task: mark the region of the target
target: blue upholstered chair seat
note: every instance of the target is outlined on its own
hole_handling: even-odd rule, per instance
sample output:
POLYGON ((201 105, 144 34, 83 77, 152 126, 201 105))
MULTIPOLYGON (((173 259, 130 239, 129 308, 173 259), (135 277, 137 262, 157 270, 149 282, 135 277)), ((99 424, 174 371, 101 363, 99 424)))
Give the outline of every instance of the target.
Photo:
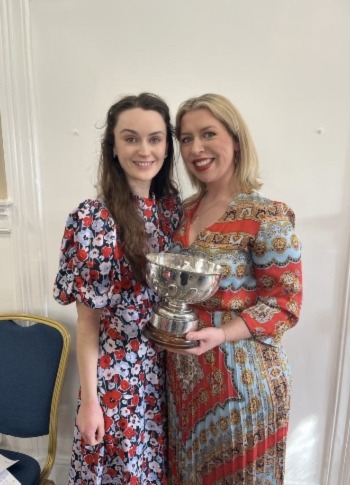
POLYGON ((0 454, 12 460, 18 460, 18 462, 11 466, 8 470, 22 485, 38 485, 40 477, 40 467, 38 462, 33 458, 25 454, 17 452, 6 450, 0 449, 0 454))

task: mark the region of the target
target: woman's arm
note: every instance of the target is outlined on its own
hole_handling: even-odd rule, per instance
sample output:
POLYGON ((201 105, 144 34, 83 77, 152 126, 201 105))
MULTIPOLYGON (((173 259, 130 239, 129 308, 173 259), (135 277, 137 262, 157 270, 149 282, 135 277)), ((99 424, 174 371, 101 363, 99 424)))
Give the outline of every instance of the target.
POLYGON ((200 343, 197 347, 190 349, 180 351, 168 348, 166 349, 178 353, 185 354, 200 355, 225 342, 233 341, 250 338, 251 334, 246 324, 243 319, 237 316, 220 327, 212 327, 204 328, 198 331, 189 332, 186 336, 186 339, 191 340, 196 340, 200 343))
POLYGON ((81 403, 77 417, 77 425, 83 438, 88 445, 96 445, 102 441, 104 434, 104 422, 102 410, 98 400, 97 389, 97 369, 99 345, 99 326, 101 310, 92 309, 82 303, 77 302, 78 321, 77 322, 77 357, 79 372, 81 391, 81 403))
POLYGON ((208 327, 196 332, 189 332, 186 338, 190 340, 199 340, 199 346, 193 349, 181 351, 169 349, 178 353, 199 355, 226 341, 234 341, 252 337, 267 343, 280 340, 284 332, 296 324, 298 320, 302 297, 301 245, 294 231, 294 214, 285 204, 277 203, 276 212, 279 208, 279 217, 274 216, 261 223, 252 252, 252 260, 257 283, 257 298, 255 304, 243 311, 240 316, 235 317, 220 327, 208 327))

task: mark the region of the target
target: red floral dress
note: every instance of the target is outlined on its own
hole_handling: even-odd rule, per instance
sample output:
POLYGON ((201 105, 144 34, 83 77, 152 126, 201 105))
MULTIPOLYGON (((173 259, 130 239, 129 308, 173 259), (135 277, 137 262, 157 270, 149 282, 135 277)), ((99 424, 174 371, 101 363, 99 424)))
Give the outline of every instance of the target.
POLYGON ((200 200, 192 199, 184 205, 185 217, 177 234, 174 250, 206 257, 224 267, 225 272, 216 295, 197 307, 200 327, 219 327, 237 315, 243 318, 251 333, 251 338, 223 344, 198 357, 167 353, 169 426, 169 485, 282 485, 283 481, 290 398, 290 372, 287 359, 281 343, 282 334, 297 323, 301 302, 301 246, 294 230, 294 213, 284 203, 271 201, 253 191, 240 195, 229 204, 220 220, 200 232, 194 242, 189 246, 188 238, 191 221, 200 200))
MULTIPOLYGON (((156 299, 152 290, 136 281, 120 245, 117 226, 101 200, 86 200, 68 216, 61 248, 59 269, 54 286, 54 297, 60 304, 68 304, 77 300, 92 308, 103 309, 100 323, 99 346, 99 358, 97 370, 99 400, 104 413, 105 435, 102 444, 88 447, 81 439, 79 430, 75 425, 69 484, 74 485, 110 484, 127 485, 160 484, 165 483, 164 457, 166 450, 166 424, 164 358, 163 353, 142 335, 142 330, 150 317, 152 305, 156 299)), ((175 196, 159 201, 134 196, 143 217, 149 238, 150 252, 167 251, 172 241, 172 236, 179 223, 182 213, 180 199, 175 196)))

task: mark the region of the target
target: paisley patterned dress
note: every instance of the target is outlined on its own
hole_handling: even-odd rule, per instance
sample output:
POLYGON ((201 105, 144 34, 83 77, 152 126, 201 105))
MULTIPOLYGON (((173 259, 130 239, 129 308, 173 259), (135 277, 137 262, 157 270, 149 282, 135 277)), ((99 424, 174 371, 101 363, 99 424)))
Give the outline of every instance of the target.
POLYGON ((231 202, 218 222, 201 231, 189 247, 188 238, 190 222, 200 201, 194 198, 185 203, 185 218, 177 234, 174 251, 200 255, 223 266, 226 271, 217 294, 197 308, 201 328, 209 326, 219 327, 237 314, 243 318, 251 333, 251 338, 223 344, 198 357, 167 353, 168 380, 170 485, 279 485, 283 483, 285 455, 290 402, 290 371, 281 342, 282 334, 297 323, 301 302, 301 276, 300 243, 294 231, 294 214, 285 204, 271 201, 254 192, 245 192, 231 202))
MULTIPOLYGON (((69 215, 64 233, 61 249, 59 270, 54 287, 54 296, 59 303, 68 304, 77 300, 92 308, 103 309, 99 329, 98 393, 99 400, 104 413, 105 435, 102 444, 94 447, 88 445, 81 439, 79 429, 75 426, 69 485, 112 484, 125 485, 165 484, 164 458, 166 454, 166 422, 164 354, 142 335, 142 329, 149 319, 152 305, 156 297, 150 289, 135 281, 133 274, 119 242, 118 228, 101 200, 87 200, 69 215)), ((175 196, 159 201, 134 196, 143 217, 149 238, 150 252, 167 251, 182 214, 179 197, 175 196)))

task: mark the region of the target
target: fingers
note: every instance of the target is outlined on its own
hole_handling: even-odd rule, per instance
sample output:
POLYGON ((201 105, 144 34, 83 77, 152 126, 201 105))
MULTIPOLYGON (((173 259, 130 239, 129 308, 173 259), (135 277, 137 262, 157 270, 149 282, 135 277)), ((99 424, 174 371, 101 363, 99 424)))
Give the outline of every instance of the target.
POLYGON ((85 434, 81 434, 81 437, 84 442, 88 445, 93 446, 97 445, 99 443, 96 438, 94 434, 89 434, 83 433, 85 434))
POLYGON ((104 425, 104 421, 102 411, 100 407, 98 409, 98 413, 94 414, 92 411, 90 414, 88 406, 81 405, 78 413, 77 420, 77 426, 80 432, 81 436, 85 443, 89 445, 94 446, 102 442, 104 435, 105 430, 104 425))
POLYGON ((217 330, 216 328, 204 328, 198 331, 192 331, 187 334, 186 335, 186 339, 191 340, 205 341, 208 340, 212 339, 215 334, 217 330))
POLYGON ((81 437, 84 441, 85 443, 89 445, 94 446, 98 444, 102 441, 104 433, 101 433, 101 427, 97 425, 95 429, 95 427, 89 429, 81 430, 81 437))
POLYGON ((200 340, 198 341, 209 340, 215 338, 218 332, 218 328, 214 327, 210 327, 208 328, 202 328, 201 330, 195 331, 191 331, 186 334, 186 338, 190 340, 200 340))
POLYGON ((190 332, 185 336, 189 340, 199 340, 199 346, 188 352, 194 355, 200 355, 225 342, 225 334, 221 328, 206 328, 196 332, 190 332))
POLYGON ((81 433, 81 437, 87 445, 94 446, 95 446, 102 442, 104 435, 104 426, 99 426, 96 430, 96 432, 88 433, 81 433))
POLYGON ((190 332, 186 335, 186 339, 189 340, 199 340, 199 341, 204 339, 203 333, 200 331, 196 331, 198 332, 190 332))
POLYGON ((198 331, 192 331, 186 334, 186 340, 193 341, 198 341, 198 346, 192 348, 186 349, 176 349, 168 347, 163 347, 167 350, 171 352, 183 355, 196 355, 198 356, 225 342, 226 337, 224 332, 222 328, 210 327, 212 328, 204 328, 198 331))
POLYGON ((99 438, 98 438, 96 434, 95 436, 87 436, 85 440, 86 443, 91 446, 95 446, 101 443, 102 441, 103 436, 99 438))
POLYGON ((104 425, 100 425, 97 429, 96 436, 97 443, 101 443, 103 439, 105 432, 104 425))

